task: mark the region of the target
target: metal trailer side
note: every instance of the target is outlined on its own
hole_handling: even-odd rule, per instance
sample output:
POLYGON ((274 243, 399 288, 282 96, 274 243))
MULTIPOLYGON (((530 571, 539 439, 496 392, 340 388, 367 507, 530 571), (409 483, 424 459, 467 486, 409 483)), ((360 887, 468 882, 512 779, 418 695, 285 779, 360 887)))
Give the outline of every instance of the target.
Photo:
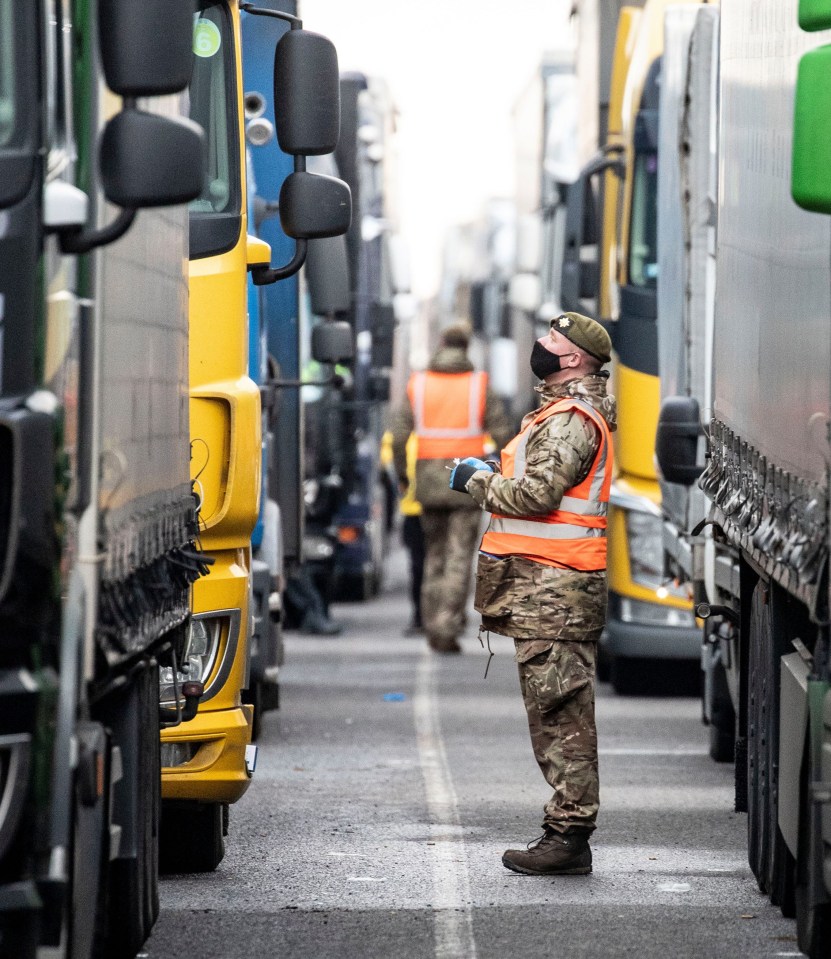
POLYGON ((827 633, 828 482, 831 345, 831 230, 827 219, 798 209, 790 195, 794 91, 797 61, 808 48, 828 39, 828 33, 807 37, 798 29, 796 0, 734 0, 722 6, 720 46, 718 184, 713 416, 709 427, 709 464, 700 482, 711 504, 709 516, 721 539, 705 574, 718 602, 730 609, 719 629, 728 660, 737 715, 736 804, 748 812, 748 859, 761 888, 787 911, 796 910, 800 945, 812 958, 828 954, 831 926, 831 887, 821 874, 831 875, 831 848, 821 840, 819 816, 828 817, 828 793, 816 792, 823 732, 822 697, 828 690, 827 633))
MULTIPOLYGON (((40 5, 38 31, 29 35, 25 18, 37 5, 6 5, 25 21, 11 28, 38 77, 26 104, 26 115, 37 119, 31 146, 37 161, 26 197, 3 214, 5 235, 18 255, 2 262, 17 273, 10 287, 6 270, 0 268, 0 299, 10 307, 5 332, 22 331, 14 339, 0 335, 3 366, 11 358, 17 371, 0 389, 0 434, 13 439, 0 454, 0 471, 15 478, 4 490, 0 625, 3 660, 0 684, 8 709, 1 709, 0 740, 7 749, 8 724, 31 722, 30 749, 0 757, 0 858, 0 952, 29 957, 43 944, 78 959, 92 954, 133 955, 147 936, 158 912, 157 871, 159 660, 184 642, 191 582, 200 574, 194 558, 195 506, 189 484, 186 294, 187 217, 183 206, 139 213, 122 237, 95 231, 113 222, 114 210, 105 203, 102 184, 119 162, 119 148, 99 153, 100 138, 111 118, 141 121, 132 102, 119 103, 104 83, 96 8, 81 1, 40 5), (98 244, 77 256, 54 234, 69 228, 98 244)), ((141 102, 156 131, 181 131, 182 99, 175 96, 141 102)), ((187 51, 192 23, 178 19, 187 51)), ((146 41, 149 24, 138 20, 139 43, 146 41)), ((166 184, 152 191, 156 202, 164 202, 166 184)))
MULTIPOLYGON (((665 19, 665 39, 660 100, 658 206, 658 339, 661 397, 695 396, 706 419, 711 403, 708 395, 715 271, 714 251, 715 207, 715 79, 717 71, 719 11, 716 7, 669 7, 665 19)), ((688 580, 692 579, 691 548, 685 536, 706 513, 703 491, 661 479, 662 510, 671 529, 669 547, 688 580)))

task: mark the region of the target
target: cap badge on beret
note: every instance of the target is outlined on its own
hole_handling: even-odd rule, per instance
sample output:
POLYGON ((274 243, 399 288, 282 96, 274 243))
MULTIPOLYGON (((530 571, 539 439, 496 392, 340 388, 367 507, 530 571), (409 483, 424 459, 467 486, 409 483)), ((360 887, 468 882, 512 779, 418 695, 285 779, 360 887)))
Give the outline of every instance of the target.
POLYGON ((561 328, 567 328, 571 325, 572 321, 566 316, 561 316, 558 320, 558 326, 561 328))

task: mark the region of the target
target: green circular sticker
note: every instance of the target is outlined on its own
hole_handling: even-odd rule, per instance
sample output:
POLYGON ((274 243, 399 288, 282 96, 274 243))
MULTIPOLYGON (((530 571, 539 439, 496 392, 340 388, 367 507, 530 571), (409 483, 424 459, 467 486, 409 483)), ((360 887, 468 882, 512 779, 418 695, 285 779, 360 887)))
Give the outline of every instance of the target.
POLYGON ((208 58, 216 54, 221 45, 221 34, 215 23, 205 18, 198 18, 194 24, 193 47, 194 54, 199 57, 208 58))

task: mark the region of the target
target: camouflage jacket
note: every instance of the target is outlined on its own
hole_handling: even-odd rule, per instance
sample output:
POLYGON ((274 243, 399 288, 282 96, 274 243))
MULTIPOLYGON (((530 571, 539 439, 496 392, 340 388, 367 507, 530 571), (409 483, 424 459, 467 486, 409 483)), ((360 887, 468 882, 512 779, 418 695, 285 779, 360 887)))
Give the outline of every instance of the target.
MULTIPOLYGON (((483 628, 518 639, 538 641, 521 651, 518 645, 518 659, 530 657, 550 646, 552 640, 597 640, 605 619, 606 593, 606 572, 585 572, 554 568, 518 556, 496 557, 479 553, 475 606, 482 616, 483 628)), ((565 492, 583 480, 589 472, 601 438, 596 426, 585 416, 575 411, 552 416, 531 430, 526 449, 525 475, 520 480, 483 472, 475 473, 467 487, 472 499, 485 511, 520 517, 545 515, 557 508, 565 492)), ((542 398, 541 407, 524 417, 523 427, 551 402, 574 395, 588 402, 603 415, 612 430, 616 428, 615 399, 606 392, 607 373, 584 376, 553 387, 536 387, 542 398)))
MULTIPOLYGON (((454 465, 452 459, 418 460, 416 466, 416 493, 418 501, 427 509, 475 509, 477 504, 468 497, 449 488, 449 472, 446 467, 454 465)), ((407 439, 414 428, 414 417, 409 402, 405 402, 394 414, 391 425, 394 466, 400 481, 407 485, 406 452, 407 439)), ((489 389, 486 396, 484 429, 494 441, 497 449, 501 449, 512 435, 512 427, 501 400, 489 389)), ((448 373, 467 373, 474 369, 464 349, 443 347, 434 354, 429 366, 430 371, 448 373)))

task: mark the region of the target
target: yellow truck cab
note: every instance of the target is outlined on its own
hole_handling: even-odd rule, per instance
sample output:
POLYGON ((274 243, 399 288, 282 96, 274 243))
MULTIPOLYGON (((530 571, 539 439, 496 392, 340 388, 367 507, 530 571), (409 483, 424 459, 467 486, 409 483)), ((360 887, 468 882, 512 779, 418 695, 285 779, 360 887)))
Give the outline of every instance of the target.
MULTIPOLYGON (((305 173, 305 153, 329 153, 336 147, 339 124, 337 55, 330 41, 302 30, 298 19, 229 0, 199 0, 194 25, 194 66, 190 86, 191 117, 204 126, 208 145, 206 189, 190 206, 189 290, 191 472, 199 502, 200 545, 212 562, 209 575, 194 587, 190 638, 179 670, 168 669, 162 677, 162 704, 176 702, 178 683, 200 681, 204 687, 196 717, 187 725, 162 731, 162 813, 160 862, 167 871, 204 871, 214 869, 223 858, 228 806, 245 793, 256 761, 256 747, 251 745, 253 706, 242 703, 242 691, 247 688, 251 629, 251 535, 258 517, 261 475, 261 404, 259 388, 248 375, 247 281, 249 269, 258 284, 275 282, 297 271, 303 263, 307 239, 343 233, 348 228, 351 206, 348 187, 338 180, 305 173), (276 120, 281 149, 294 156, 295 168, 279 197, 283 232, 297 240, 297 252, 287 266, 271 270, 269 245, 248 234, 242 84, 240 6, 252 13, 288 20, 292 28, 278 43, 275 65, 276 120)), ((338 328, 332 345, 319 344, 319 359, 327 361, 349 356, 338 328)))
POLYGON ((661 497, 654 459, 655 436, 660 406, 657 347, 659 318, 657 309, 658 259, 657 206, 658 160, 658 118, 665 11, 671 0, 648 0, 642 10, 624 8, 620 15, 610 91, 609 133, 605 152, 620 157, 617 174, 606 173, 599 265, 599 314, 610 320, 614 347, 613 388, 618 404, 618 430, 615 443, 617 474, 612 493, 609 520, 609 613, 606 644, 614 687, 621 692, 641 687, 647 674, 645 660, 698 660, 701 634, 692 611, 691 597, 664 578, 661 497))

